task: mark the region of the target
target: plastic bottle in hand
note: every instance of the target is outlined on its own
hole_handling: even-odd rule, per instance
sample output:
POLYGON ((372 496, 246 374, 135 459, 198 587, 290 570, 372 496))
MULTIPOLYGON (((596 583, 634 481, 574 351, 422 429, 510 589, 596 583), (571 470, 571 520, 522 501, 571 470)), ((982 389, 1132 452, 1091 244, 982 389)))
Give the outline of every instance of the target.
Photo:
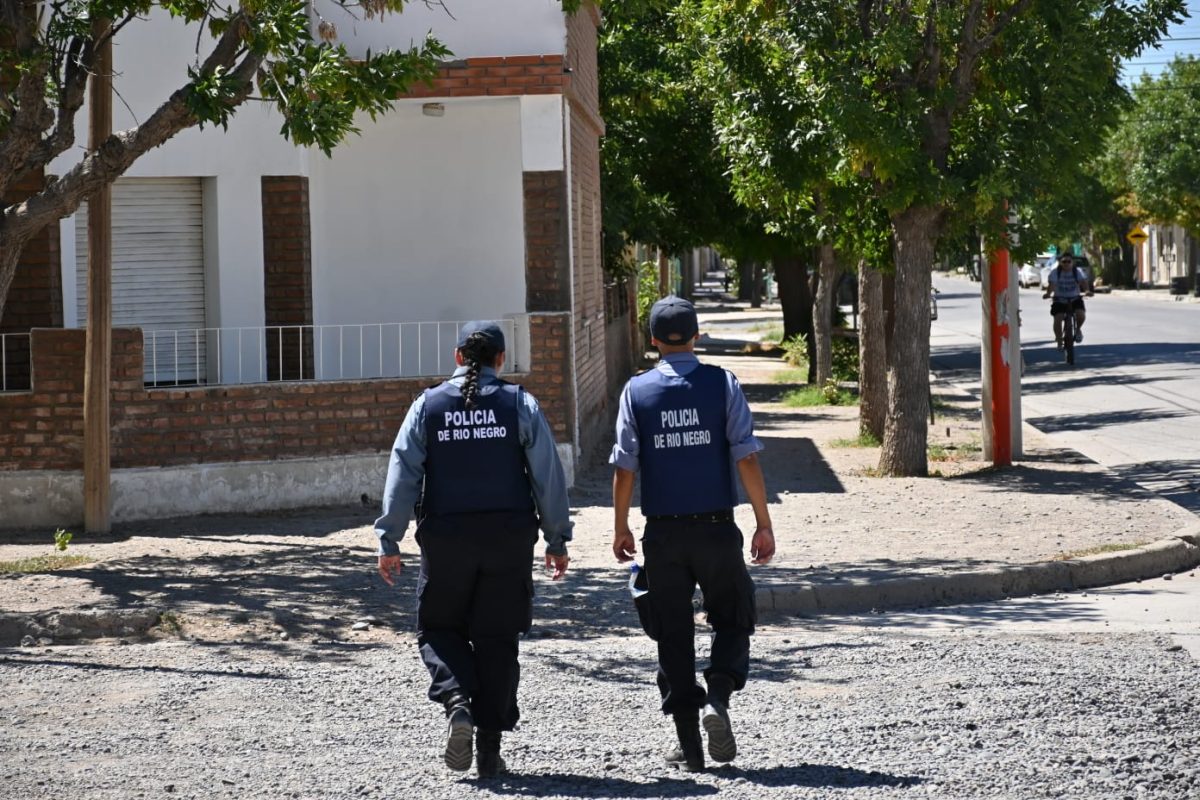
POLYGON ((648 589, 641 588, 637 585, 639 581, 639 577, 642 577, 641 584, 644 586, 646 582, 642 572, 641 566, 634 561, 630 566, 629 589, 631 596, 635 600, 648 593, 648 589))

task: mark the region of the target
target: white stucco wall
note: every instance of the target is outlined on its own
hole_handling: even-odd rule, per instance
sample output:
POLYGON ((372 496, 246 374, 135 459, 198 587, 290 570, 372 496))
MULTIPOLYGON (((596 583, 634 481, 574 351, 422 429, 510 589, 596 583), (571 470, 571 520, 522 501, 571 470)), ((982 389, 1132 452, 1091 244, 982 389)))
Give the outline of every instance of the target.
MULTIPOLYGON (((215 286, 209 326, 260 326, 265 324, 260 176, 269 175, 305 174, 309 153, 288 143, 279 135, 280 119, 268 106, 251 102, 238 109, 226 131, 220 128, 188 129, 137 160, 126 174, 132 177, 207 177, 205 196, 205 222, 218 224, 217 235, 206 231, 206 267, 215 286)), ((155 11, 149 23, 137 22, 126 27, 114 42, 114 86, 120 97, 114 98, 113 129, 125 130, 146 119, 170 94, 186 82, 186 67, 195 59, 196 29, 155 11)), ((75 287, 75 251, 85 243, 75 241, 74 217, 61 220, 63 287, 75 287)), ((60 174, 76 164, 80 151, 76 148, 54 162, 49 171, 60 174)), ((80 146, 86 144, 87 112, 86 104, 76 120, 80 146)), ((75 324, 74 302, 63 302, 67 325, 75 324)))
MULTIPOLYGON (((522 171, 561 170, 564 164, 564 103, 560 94, 517 97, 443 99, 444 117, 425 116, 421 100, 403 101, 377 121, 359 120, 362 136, 352 136, 328 159, 321 153, 294 147, 279 136, 280 119, 269 106, 248 102, 232 117, 228 129, 187 130, 138 160, 126 174, 136 177, 203 177, 208 327, 222 327, 221 377, 225 382, 253 381, 263 353, 254 330, 265 324, 261 195, 262 175, 306 175, 310 177, 314 322, 319 325, 501 318, 525 311, 522 171), (245 329, 241 348, 235 338, 237 328, 245 329)), ((402 14, 359 24, 358 29, 425 30, 435 20, 459 39, 443 35, 459 55, 562 53, 565 29, 559 0, 513 0, 500 6, 491 0, 450 0, 451 21, 442 10, 414 3, 402 14)), ((114 52, 119 99, 114 102, 114 128, 120 130, 145 119, 184 79, 195 50, 195 30, 156 12, 151 22, 130 24, 119 37, 114 52)), ((60 223, 66 324, 75 325, 76 248, 74 218, 60 223)), ((450 342, 438 347, 438 329, 424 328, 423 369, 402 369, 403 374, 439 374, 446 364, 427 361, 449 351, 450 342)), ((53 165, 54 172, 69 170, 75 158, 65 156, 53 165)), ((340 353, 357 362, 358 342, 350 342, 340 353)), ((82 136, 86 130, 86 106, 77 121, 82 136)), ((376 344, 366 357, 377 362, 380 349, 376 344)), ((210 367, 218 362, 210 350, 210 367)))
POLYGON ((562 54, 565 48, 566 24, 560 0, 447 0, 427 6, 420 2, 407 4, 403 13, 388 15, 382 19, 357 21, 330 0, 317 0, 314 5, 320 15, 337 26, 339 39, 353 55, 362 56, 368 48, 375 52, 391 48, 405 49, 421 42, 430 31, 451 50, 455 59, 492 56, 562 54))
POLYGON ((447 105, 444 117, 424 116, 420 102, 406 102, 333 152, 332 159, 312 159, 310 178, 312 225, 314 322, 319 325, 413 321, 453 321, 477 318, 498 318, 525 310, 521 113, 518 98, 464 100, 447 105))

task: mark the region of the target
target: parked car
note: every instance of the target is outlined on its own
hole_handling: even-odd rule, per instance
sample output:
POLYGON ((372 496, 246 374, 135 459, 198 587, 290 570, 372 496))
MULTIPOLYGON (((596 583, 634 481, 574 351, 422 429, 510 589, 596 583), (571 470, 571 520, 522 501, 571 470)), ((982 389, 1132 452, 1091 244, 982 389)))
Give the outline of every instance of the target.
POLYGON ((1041 285, 1041 270, 1038 265, 1031 263, 1021 265, 1017 273, 1018 279, 1018 283, 1021 288, 1030 288, 1041 285))

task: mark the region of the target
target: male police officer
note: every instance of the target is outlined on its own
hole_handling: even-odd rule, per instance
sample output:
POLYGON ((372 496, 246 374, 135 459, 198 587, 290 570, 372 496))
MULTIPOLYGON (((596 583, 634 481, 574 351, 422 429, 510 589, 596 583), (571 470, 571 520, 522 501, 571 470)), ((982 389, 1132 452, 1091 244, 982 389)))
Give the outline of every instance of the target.
POLYGON ((417 613, 418 642, 422 659, 432 678, 428 698, 444 705, 449 723, 444 761, 452 770, 468 770, 472 759, 472 737, 476 745, 476 766, 479 777, 491 777, 507 769, 499 754, 501 732, 513 729, 518 720, 518 637, 531 626, 532 554, 540 521, 546 540, 545 564, 559 580, 569 564, 565 543, 572 538, 565 478, 547 421, 531 394, 496 377, 505 360, 504 335, 494 322, 471 322, 463 326, 455 353, 457 368, 449 380, 424 392, 411 406, 394 444, 383 497, 383 515, 376 521, 380 574, 390 585, 402 566, 397 543, 405 533, 414 504, 420 499, 416 537, 421 550, 417 613))
POLYGON ((646 576, 651 603, 644 621, 651 636, 657 640, 662 711, 672 716, 680 745, 667 760, 694 772, 705 768, 698 721, 702 710, 710 757, 719 762, 730 762, 737 754, 728 708, 732 692, 744 688, 749 669, 749 641, 756 619, 753 585, 740 552, 743 539, 732 518, 737 499, 734 464, 755 514, 757 526, 749 547, 754 564, 766 564, 774 554, 775 546, 762 472, 756 454, 763 447, 754 435, 749 407, 734 375, 718 367, 700 364, 693 351, 698 335, 697 317, 691 302, 672 296, 655 303, 649 316, 652 341, 663 357, 657 367, 629 380, 620 398, 615 445, 609 462, 615 465, 613 487, 615 517, 613 551, 619 561, 630 561, 637 549, 628 522, 635 473, 640 467, 642 511, 647 518, 643 540, 646 576), (696 683, 692 597, 697 583, 703 592, 705 609, 714 633, 710 667, 704 671, 708 692, 696 683))

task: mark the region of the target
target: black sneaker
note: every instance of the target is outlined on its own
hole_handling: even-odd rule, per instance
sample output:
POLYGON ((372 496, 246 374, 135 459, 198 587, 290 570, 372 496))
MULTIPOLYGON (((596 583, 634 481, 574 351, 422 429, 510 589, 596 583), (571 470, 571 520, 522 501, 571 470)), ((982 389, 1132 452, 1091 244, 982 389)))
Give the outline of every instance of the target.
POLYGON ((466 771, 471 767, 474 724, 469 708, 463 704, 448 710, 448 731, 444 756, 444 761, 447 767, 456 771, 466 771))
POLYGON ((705 770, 705 765, 702 751, 698 743, 693 753, 689 755, 685 753, 682 747, 678 746, 666 754, 665 760, 668 764, 689 772, 701 772, 705 770))
POLYGON ((678 740, 678 746, 667 754, 666 762, 689 772, 702 772, 705 768, 703 749, 698 722, 698 711, 694 711, 674 714, 673 718, 678 740))
POLYGON ((484 779, 496 777, 507 773, 507 766, 502 756, 498 753, 481 753, 477 755, 476 763, 477 777, 484 779))
POLYGON ((711 701, 704 709, 701 721, 708 738, 708 753, 714 761, 725 763, 734 760, 737 751, 736 744, 727 710, 724 705, 717 701, 711 701))
POLYGON ((480 729, 476 741, 476 769, 478 778, 490 778, 507 773, 506 763, 500 754, 501 732, 480 729))

